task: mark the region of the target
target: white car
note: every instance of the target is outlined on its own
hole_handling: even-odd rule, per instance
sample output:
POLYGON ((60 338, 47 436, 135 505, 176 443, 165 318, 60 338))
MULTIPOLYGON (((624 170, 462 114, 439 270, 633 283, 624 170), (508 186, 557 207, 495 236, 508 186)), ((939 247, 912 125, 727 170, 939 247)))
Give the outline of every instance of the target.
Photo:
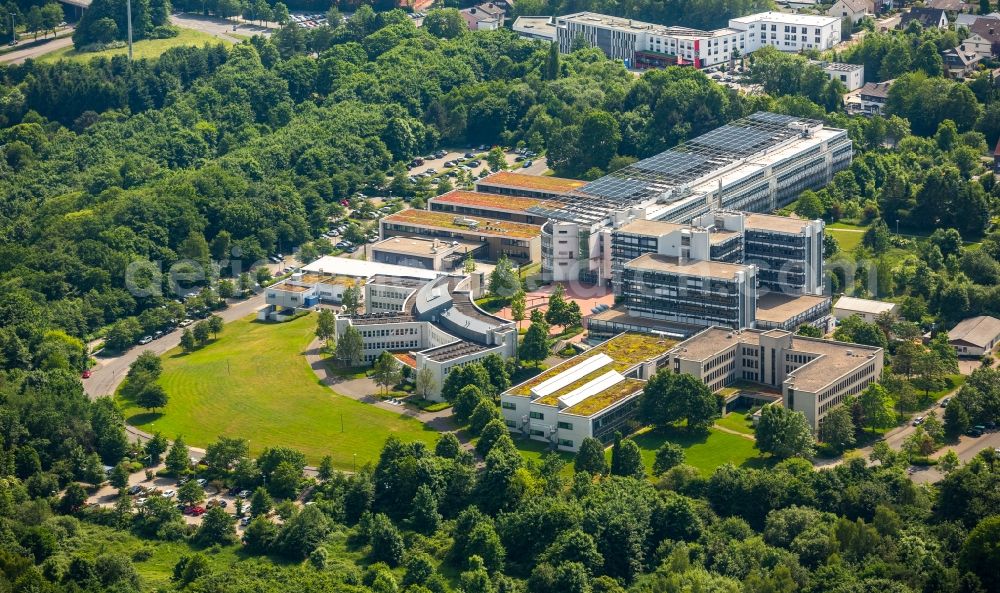
POLYGON ((152 336, 144 336, 137 342, 141 345, 145 345, 151 343, 153 339, 152 336))
POLYGON ((199 479, 198 479, 195 481, 199 484, 198 485, 203 487, 207 484, 207 480, 203 478, 199 479))
POLYGON ((173 498, 176 493, 173 489, 169 489, 164 491, 161 495, 162 497, 167 498, 173 498))

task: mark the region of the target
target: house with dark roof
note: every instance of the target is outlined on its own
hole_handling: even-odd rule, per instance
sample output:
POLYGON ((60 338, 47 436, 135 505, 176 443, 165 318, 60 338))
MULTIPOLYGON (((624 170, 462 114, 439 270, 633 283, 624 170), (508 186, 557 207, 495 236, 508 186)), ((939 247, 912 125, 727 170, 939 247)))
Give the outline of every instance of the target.
POLYGON ((857 93, 857 100, 849 103, 848 107, 850 111, 857 114, 872 115, 880 115, 886 103, 889 89, 891 85, 892 81, 887 81, 878 83, 870 82, 865 84, 857 93))
POLYGON ((495 30, 503 27, 505 19, 505 9, 499 5, 489 2, 461 10, 460 13, 468 28, 473 31, 480 30, 495 30))
POLYGON ((974 52, 966 52, 959 47, 946 50, 942 52, 942 56, 943 68, 946 75, 951 78, 962 79, 972 74, 977 68, 982 59, 980 55, 974 52))
POLYGON ((914 7, 901 16, 899 28, 905 30, 911 22, 916 21, 920 23, 925 29, 930 28, 947 28, 949 23, 945 10, 938 8, 930 8, 914 7))
POLYGON ((969 27, 970 37, 963 41, 963 45, 967 45, 968 49, 975 51, 985 58, 1000 54, 1000 19, 980 18, 969 27), (989 44, 990 55, 982 55, 986 50, 986 44, 989 44))

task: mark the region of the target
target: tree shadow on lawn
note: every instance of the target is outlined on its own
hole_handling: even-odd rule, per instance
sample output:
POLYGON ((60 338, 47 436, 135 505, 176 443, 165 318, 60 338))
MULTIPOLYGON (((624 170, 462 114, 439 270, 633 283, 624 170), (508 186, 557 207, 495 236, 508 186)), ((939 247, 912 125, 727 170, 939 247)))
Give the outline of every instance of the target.
POLYGON ((138 413, 131 416, 126 419, 127 425, 136 426, 147 424, 156 421, 164 416, 164 412, 144 412, 142 413, 138 413))
MULTIPOLYGON (((694 445, 707 444, 712 432, 708 430, 690 432, 686 428, 670 426, 668 427, 658 427, 643 433, 630 437, 642 450, 656 451, 666 442, 673 442, 686 450, 694 445)), ((762 469, 769 468, 775 464, 775 460, 761 456, 758 454, 742 461, 738 465, 745 468, 762 469)))

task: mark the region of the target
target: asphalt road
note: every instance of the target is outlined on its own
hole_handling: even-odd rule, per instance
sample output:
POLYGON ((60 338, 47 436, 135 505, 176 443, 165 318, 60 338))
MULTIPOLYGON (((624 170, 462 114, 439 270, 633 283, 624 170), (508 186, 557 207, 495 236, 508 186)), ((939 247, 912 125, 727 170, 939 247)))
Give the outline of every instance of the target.
MULTIPOLYGON (((144 351, 149 350, 159 355, 179 345, 183 328, 179 328, 144 346, 137 345, 120 355, 107 357, 96 356, 97 364, 91 370, 91 376, 83 381, 85 391, 91 399, 113 394, 127 372, 130 364, 144 351)), ((248 316, 264 305, 264 295, 261 293, 244 300, 232 300, 226 309, 216 313, 227 323, 248 316)), ((298 265, 291 255, 285 258, 284 267, 298 265)), ((273 272, 277 271, 278 265, 269 265, 273 272)))
MULTIPOLYGON (((11 64, 20 64, 29 59, 34 59, 55 51, 73 45, 72 36, 60 38, 51 38, 47 41, 43 43, 37 44, 0 55, 0 63, 11 64)), ((29 42, 22 39, 21 43, 25 44, 29 42)))

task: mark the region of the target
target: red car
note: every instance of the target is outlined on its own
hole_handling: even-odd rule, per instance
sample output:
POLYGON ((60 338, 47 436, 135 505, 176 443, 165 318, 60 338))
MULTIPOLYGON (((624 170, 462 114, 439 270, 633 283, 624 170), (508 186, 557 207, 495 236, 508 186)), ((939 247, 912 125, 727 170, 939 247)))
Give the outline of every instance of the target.
POLYGON ((81 372, 81 377, 84 379, 90 378, 92 373, 90 370, 85 370, 81 372))
POLYGON ((205 508, 198 506, 192 506, 185 509, 185 513, 192 516, 200 516, 206 512, 205 508))

